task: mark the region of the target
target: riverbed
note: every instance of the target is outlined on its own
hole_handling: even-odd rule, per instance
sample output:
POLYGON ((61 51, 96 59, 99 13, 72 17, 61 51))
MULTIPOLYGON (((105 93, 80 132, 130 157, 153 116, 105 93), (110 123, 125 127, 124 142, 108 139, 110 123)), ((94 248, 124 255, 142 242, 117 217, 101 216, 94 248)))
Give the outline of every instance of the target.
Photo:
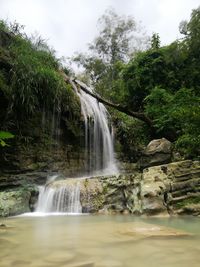
POLYGON ((0 221, 8 227, 1 227, 0 232, 0 267, 14 266, 27 267, 63 267, 67 266, 72 267, 139 267, 189 267, 199 267, 200 257, 200 218, 189 217, 183 218, 142 218, 126 215, 121 216, 85 215, 65 215, 67 214, 46 216, 28 214, 23 216, 7 218, 0 221))

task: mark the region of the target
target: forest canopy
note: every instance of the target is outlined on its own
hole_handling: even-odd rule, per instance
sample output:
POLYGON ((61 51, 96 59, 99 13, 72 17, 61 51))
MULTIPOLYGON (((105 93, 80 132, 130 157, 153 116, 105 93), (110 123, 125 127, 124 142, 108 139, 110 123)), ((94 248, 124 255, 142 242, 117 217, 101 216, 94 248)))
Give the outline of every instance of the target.
MULTIPOLYGON (((117 137, 123 145, 123 149, 127 150, 130 155, 135 153, 152 138, 165 137, 174 143, 175 148, 186 158, 198 158, 200 149, 200 22, 200 8, 193 10, 189 21, 182 21, 179 28, 183 37, 166 46, 161 46, 160 34, 154 33, 151 38, 145 35, 139 24, 131 17, 118 16, 111 8, 99 19, 99 34, 89 46, 86 54, 77 53, 72 60, 84 70, 78 78, 94 87, 98 94, 108 100, 125 107, 131 111, 143 113, 153 122, 154 132, 150 131, 145 123, 129 117, 114 110, 110 110, 115 124, 117 137)), ((80 114, 80 107, 77 99, 70 86, 65 84, 60 70, 68 72, 56 57, 54 52, 42 38, 30 38, 23 32, 23 27, 16 23, 9 25, 1 20, 0 25, 0 104, 1 108, 0 121, 0 130, 5 133, 10 131, 15 135, 26 135, 21 129, 22 124, 37 113, 45 111, 50 113, 62 111, 71 120, 69 124, 73 124, 80 114)), ((0 139, 3 144, 4 140, 0 135, 0 139)), ((76 127, 72 127, 75 135, 76 127)))
MULTIPOLYGON (((200 39, 200 8, 193 10, 189 21, 181 21, 179 29, 184 37, 166 46, 161 46, 161 41, 158 33, 154 33, 150 39, 146 37, 138 30, 138 26, 133 18, 120 17, 111 10, 106 13, 100 20, 100 30, 99 34, 89 46, 89 53, 76 55, 73 60, 79 63, 84 69, 82 75, 83 79, 89 81, 100 95, 118 104, 126 105, 128 109, 137 112, 142 112, 152 120, 155 128, 155 132, 153 137, 165 137, 174 142, 176 148, 180 153, 186 157, 198 157, 200 150, 200 39), (133 49, 136 43, 143 44, 137 49, 133 49)), ((123 135, 130 139, 134 139, 135 143, 140 142, 145 139, 144 134, 147 140, 149 137, 144 124, 141 139, 136 133, 138 128, 142 124, 135 120, 130 123, 122 123, 116 118, 117 124, 123 127, 118 132, 125 143, 126 141, 123 135), (128 131, 130 136, 125 135, 128 131)), ((125 121, 130 120, 126 118, 125 121)))

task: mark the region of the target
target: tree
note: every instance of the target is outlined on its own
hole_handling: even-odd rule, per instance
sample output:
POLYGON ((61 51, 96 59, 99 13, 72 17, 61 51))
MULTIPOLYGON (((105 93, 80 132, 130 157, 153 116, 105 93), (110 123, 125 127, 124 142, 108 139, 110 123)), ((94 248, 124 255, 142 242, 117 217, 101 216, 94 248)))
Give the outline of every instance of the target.
MULTIPOLYGON (((0 20, 0 146, 5 146, 8 139, 12 138, 11 131, 16 137, 16 141, 26 136, 29 136, 32 129, 32 120, 36 119, 40 121, 40 117, 44 115, 46 121, 50 119, 53 113, 53 117, 63 115, 67 117, 72 130, 74 120, 80 117, 80 104, 78 99, 69 85, 67 88, 60 73, 61 62, 56 58, 53 50, 49 48, 45 41, 38 36, 30 38, 22 32, 23 28, 16 23, 9 26, 6 22, 0 20)), ((52 129, 49 123, 48 128, 52 135, 52 129)), ((45 128, 41 125, 41 131, 45 128)), ((39 122, 37 127, 40 127, 39 122)))
POLYGON ((152 49, 156 49, 160 48, 160 39, 159 34, 155 33, 152 35, 151 42, 151 47, 152 49))
POLYGON ((182 44, 182 49, 184 52, 186 56, 185 65, 185 77, 186 83, 185 85, 189 88, 194 88, 196 94, 200 95, 200 63, 199 65, 200 57, 200 7, 197 7, 199 8, 193 10, 191 14, 191 17, 189 22, 185 21, 182 21, 179 26, 179 29, 182 34, 184 34, 184 38, 182 44))
POLYGON ((92 84, 98 92, 100 92, 103 96, 113 100, 119 100, 119 96, 123 97, 124 94, 122 88, 118 84, 121 78, 120 75, 124 63, 127 63, 136 51, 141 50, 147 45, 147 39, 132 17, 118 16, 111 8, 99 19, 98 24, 100 30, 99 34, 89 46, 89 54, 79 54, 73 57, 73 61, 80 65, 84 68, 85 75, 89 77, 92 84))
POLYGON ((198 157, 200 150, 200 136, 199 132, 200 124, 200 98, 196 96, 193 90, 186 88, 182 88, 178 90, 175 94, 173 94, 162 88, 157 87, 152 90, 150 95, 145 99, 145 113, 153 119, 155 128, 156 128, 158 133, 161 133, 161 136, 168 135, 172 141, 175 141, 175 145, 184 156, 188 157, 198 157))
POLYGON ((198 8, 193 10, 191 16, 191 18, 187 25, 187 40, 190 47, 190 49, 196 57, 200 58, 200 7, 198 8))
MULTIPOLYGON (((200 120, 200 97, 200 49, 200 8, 193 10, 190 21, 186 23, 185 20, 180 26, 180 31, 185 34, 185 38, 178 40, 167 46, 160 47, 159 34, 153 34, 151 41, 151 46, 148 50, 137 52, 127 63, 127 60, 120 51, 116 49, 117 42, 104 43, 104 39, 112 36, 113 30, 111 33, 109 26, 107 31, 100 31, 100 37, 92 44, 90 57, 85 56, 84 63, 88 63, 90 67, 86 64, 86 70, 90 70, 95 80, 95 87, 102 97, 93 93, 93 96, 99 101, 144 122, 152 131, 151 137, 155 138, 163 136, 174 142, 175 146, 188 158, 193 158, 197 157, 200 150, 200 138, 199 134, 200 120)), ((107 21, 111 25, 111 21, 107 21)), ((110 41, 117 39, 114 38, 110 41)))
POLYGON ((102 59, 105 63, 113 65, 117 61, 127 61, 134 48, 130 46, 133 45, 133 31, 136 31, 136 23, 132 17, 121 17, 115 13, 112 9, 109 9, 99 20, 100 31, 99 36, 95 38, 94 43, 90 44, 89 49, 94 52, 95 55, 102 59))

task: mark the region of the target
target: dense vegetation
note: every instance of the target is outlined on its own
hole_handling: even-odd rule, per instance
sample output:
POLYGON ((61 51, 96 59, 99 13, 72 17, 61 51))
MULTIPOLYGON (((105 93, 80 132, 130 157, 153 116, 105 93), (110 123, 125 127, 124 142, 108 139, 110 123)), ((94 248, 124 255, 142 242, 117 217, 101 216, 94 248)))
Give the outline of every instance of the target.
MULTIPOLYGON (((88 54, 78 54, 72 59, 84 68, 84 72, 79 77, 84 81, 93 85, 98 93, 105 98, 125 106, 130 110, 143 113, 152 121, 154 132, 142 121, 130 117, 115 110, 111 110, 116 129, 119 151, 123 151, 127 158, 133 161, 137 159, 144 145, 152 138, 165 137, 174 143, 176 149, 186 158, 197 158, 200 150, 200 25, 200 8, 192 11, 190 22, 183 21, 180 25, 180 31, 183 35, 182 40, 175 40, 172 44, 161 47, 158 33, 153 35, 151 39, 145 36, 140 27, 131 17, 120 17, 112 10, 108 10, 99 21, 101 29, 98 37, 89 46, 88 54)), ((61 74, 62 64, 56 57, 54 51, 39 37, 30 38, 23 32, 23 28, 16 23, 9 25, 0 20, 0 144, 5 147, 8 140, 19 140, 26 143, 30 141, 33 142, 44 137, 52 135, 52 125, 55 121, 55 117, 60 118, 60 123, 65 125, 73 138, 80 137, 80 107, 79 102, 71 87, 66 85, 61 74), (48 123, 44 128, 44 123, 48 123)))
POLYGON ((73 137, 77 135, 77 127, 80 117, 80 105, 76 96, 70 86, 66 86, 66 84, 63 80, 60 70, 62 67, 61 62, 56 58, 55 53, 40 37, 34 36, 30 38, 23 32, 23 27, 16 23, 9 25, 0 20, 0 142, 2 146, 6 146, 8 139, 13 138, 13 133, 15 137, 12 142, 19 141, 23 143, 38 141, 45 137, 47 138, 57 133, 52 133, 53 124, 57 119, 61 120, 64 116, 63 122, 71 133, 73 137))
POLYGON ((134 154, 146 142, 151 138, 161 137, 165 137, 174 142, 176 148, 184 158, 197 158, 200 151, 200 39, 200 7, 192 12, 190 22, 184 21, 180 23, 180 31, 184 36, 181 40, 175 40, 172 44, 161 47, 158 33, 153 35, 149 43, 147 38, 137 32, 137 26, 135 22, 132 18, 126 18, 116 15, 112 10, 107 12, 100 20, 101 31, 99 35, 89 47, 89 54, 86 55, 80 54, 73 59, 85 68, 84 79, 90 81, 96 89, 102 96, 122 105, 126 105, 128 109, 133 111, 142 112, 152 120, 155 131, 150 133, 147 126, 137 120, 131 119, 114 112, 114 119, 117 126, 117 134, 127 151, 129 155, 134 154), (133 44, 144 44, 136 49, 133 44))

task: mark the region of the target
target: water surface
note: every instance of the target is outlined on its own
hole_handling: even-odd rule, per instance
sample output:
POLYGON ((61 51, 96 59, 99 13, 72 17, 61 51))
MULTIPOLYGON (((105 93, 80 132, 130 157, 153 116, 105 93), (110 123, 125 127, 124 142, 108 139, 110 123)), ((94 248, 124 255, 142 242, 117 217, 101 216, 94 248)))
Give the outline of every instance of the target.
POLYGON ((94 216, 90 215, 62 216, 56 215, 52 216, 14 217, 3 220, 10 228, 0 230, 0 267, 12 266, 29 267, 62 267, 66 266, 73 267, 112 267, 116 266, 127 267, 156 267, 160 266, 165 267, 200 267, 200 218, 136 218, 132 216, 94 216), (155 233, 160 225, 171 229, 165 234, 165 227, 161 235, 155 233), (179 230, 186 231, 190 235, 170 235, 170 231, 179 233, 179 230))

